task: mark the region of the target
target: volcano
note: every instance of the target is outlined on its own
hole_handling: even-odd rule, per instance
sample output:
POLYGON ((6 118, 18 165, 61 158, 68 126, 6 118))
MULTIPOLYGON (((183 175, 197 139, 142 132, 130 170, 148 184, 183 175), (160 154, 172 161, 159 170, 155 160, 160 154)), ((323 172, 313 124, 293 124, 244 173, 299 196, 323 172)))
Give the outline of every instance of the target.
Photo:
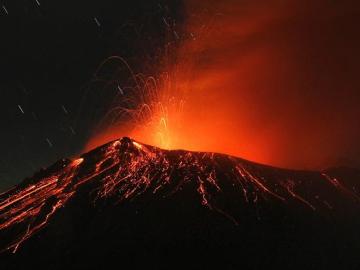
POLYGON ((55 269, 67 267, 83 268, 126 267, 144 267, 152 269, 172 268, 198 269, 219 267, 226 269, 278 267, 285 268, 358 269, 360 265, 358 254, 360 247, 360 188, 359 181, 360 171, 347 168, 335 168, 324 171, 299 171, 277 168, 222 154, 176 150, 165 150, 138 142, 126 137, 101 146, 73 160, 64 159, 26 179, 12 189, 0 195, 0 264, 3 269, 22 269, 36 267, 55 269))

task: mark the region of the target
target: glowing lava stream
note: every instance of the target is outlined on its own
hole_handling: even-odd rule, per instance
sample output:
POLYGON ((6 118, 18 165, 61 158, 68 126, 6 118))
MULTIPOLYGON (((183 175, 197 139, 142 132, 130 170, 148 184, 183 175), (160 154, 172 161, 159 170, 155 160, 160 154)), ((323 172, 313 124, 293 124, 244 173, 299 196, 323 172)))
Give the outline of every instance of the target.
POLYGON ((360 202, 359 195, 345 187, 339 180, 320 172, 307 172, 302 174, 295 171, 278 169, 253 163, 245 160, 220 154, 183 151, 169 151, 146 145, 140 143, 125 137, 120 140, 113 141, 94 150, 73 161, 63 160, 57 163, 58 170, 46 170, 39 180, 33 180, 29 183, 24 183, 0 195, 0 233, 16 227, 20 233, 1 249, 16 252, 21 244, 47 225, 60 208, 64 207, 79 190, 79 188, 91 182, 91 189, 92 199, 95 203, 99 200, 113 197, 120 203, 125 200, 130 200, 146 192, 162 198, 170 196, 185 189, 190 189, 195 183, 199 202, 208 209, 213 210, 228 218, 237 225, 241 217, 221 206, 220 200, 228 199, 225 191, 236 192, 236 203, 240 206, 245 203, 252 207, 256 207, 260 203, 266 203, 272 201, 282 204, 296 205, 307 208, 311 211, 322 210, 330 211, 337 208, 337 198, 358 203, 360 202), (305 190, 302 185, 308 185, 305 190))

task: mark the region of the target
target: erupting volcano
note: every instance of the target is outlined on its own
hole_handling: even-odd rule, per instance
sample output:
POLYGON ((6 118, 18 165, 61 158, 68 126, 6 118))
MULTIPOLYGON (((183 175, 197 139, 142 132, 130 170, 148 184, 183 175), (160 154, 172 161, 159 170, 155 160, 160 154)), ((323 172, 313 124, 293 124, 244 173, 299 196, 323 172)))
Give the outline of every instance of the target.
POLYGON ((163 150, 125 137, 106 144, 89 152, 74 160, 64 159, 26 179, 20 184, 0 196, 0 216, 1 262, 8 267, 49 265, 58 267, 71 266, 85 267, 110 265, 116 261, 156 267, 167 267, 172 260, 178 258, 182 263, 194 261, 199 267, 216 263, 227 267, 276 265, 280 266, 303 265, 331 266, 335 263, 351 267, 358 265, 352 252, 355 247, 359 247, 358 230, 353 230, 359 223, 360 203, 358 179, 360 172, 342 168, 325 171, 295 171, 266 166, 223 154, 177 150, 163 150), (301 253, 306 246, 306 253, 301 253))
POLYGON ((9 98, 1 94, 0 116, 5 116, 0 165, 0 191, 14 187, 0 194, 0 269, 108 269, 112 268, 155 269, 360 269, 360 142, 360 103, 358 70, 360 41, 358 31, 360 12, 354 1, 214 0, 201 1, 185 0, 108 1, 74 1, 70 8, 63 1, 30 1, 3 1, 1 14, 8 22, 9 33, 3 35, 8 51, 1 49, 0 74, 6 74, 0 83, 9 98), (20 182, 15 182, 50 161, 58 161, 20 182))

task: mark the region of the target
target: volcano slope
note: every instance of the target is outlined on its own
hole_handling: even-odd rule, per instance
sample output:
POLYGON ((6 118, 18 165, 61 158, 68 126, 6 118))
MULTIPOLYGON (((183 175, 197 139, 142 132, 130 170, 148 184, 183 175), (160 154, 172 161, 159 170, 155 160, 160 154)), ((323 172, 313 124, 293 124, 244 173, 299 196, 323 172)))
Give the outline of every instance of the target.
POLYGON ((319 269, 355 269, 360 267, 359 257, 360 245, 359 230, 360 226, 359 171, 342 168, 338 168, 323 172, 286 170, 258 164, 223 154, 182 151, 169 151, 142 144, 125 137, 95 149, 74 160, 64 159, 37 173, 12 189, 0 195, 0 269, 23 269, 33 267, 56 269, 67 267, 85 268, 124 267, 128 266, 161 269, 185 268, 192 269, 221 267, 221 269, 256 269, 268 267, 319 269))

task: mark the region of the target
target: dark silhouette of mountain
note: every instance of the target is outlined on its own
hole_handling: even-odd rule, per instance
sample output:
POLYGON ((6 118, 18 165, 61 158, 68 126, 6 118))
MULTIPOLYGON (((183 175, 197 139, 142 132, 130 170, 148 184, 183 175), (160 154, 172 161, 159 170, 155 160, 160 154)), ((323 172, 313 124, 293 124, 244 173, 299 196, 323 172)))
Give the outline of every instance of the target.
POLYGON ((280 169, 255 163, 227 155, 179 150, 169 151, 142 144, 125 137, 97 148, 74 160, 64 159, 26 179, 19 185, 0 195, 0 269, 30 269, 36 268, 60 269, 71 267, 75 269, 143 267, 153 269, 200 269, 204 268, 235 269, 287 268, 304 269, 359 269, 360 223, 359 170, 344 168, 334 168, 323 172, 280 169))

